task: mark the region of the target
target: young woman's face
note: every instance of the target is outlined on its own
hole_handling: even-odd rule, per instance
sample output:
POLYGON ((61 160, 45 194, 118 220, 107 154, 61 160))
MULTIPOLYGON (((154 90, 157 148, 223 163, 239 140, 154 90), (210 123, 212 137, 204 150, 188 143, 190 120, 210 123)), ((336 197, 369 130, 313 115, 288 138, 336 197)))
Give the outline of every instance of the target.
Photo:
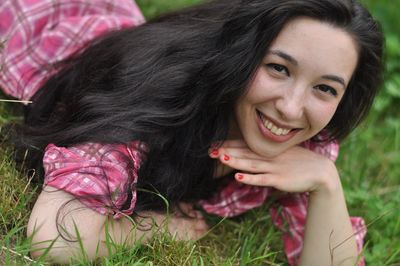
POLYGON ((249 86, 247 93, 238 102, 235 109, 236 127, 251 150, 263 156, 274 157, 291 147, 311 138, 323 129, 332 118, 351 78, 356 66, 358 58, 357 47, 351 36, 342 30, 331 25, 308 18, 298 18, 289 22, 282 30, 269 49, 249 86))

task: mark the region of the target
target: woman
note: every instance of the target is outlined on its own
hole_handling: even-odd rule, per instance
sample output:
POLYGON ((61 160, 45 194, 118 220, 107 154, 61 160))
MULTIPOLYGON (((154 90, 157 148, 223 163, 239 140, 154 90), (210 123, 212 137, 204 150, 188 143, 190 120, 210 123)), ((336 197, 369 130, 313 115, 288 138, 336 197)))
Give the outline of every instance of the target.
MULTIPOLYGON (((65 262, 80 253, 74 228, 78 229, 89 258, 105 256, 109 253, 104 244, 106 223, 115 242, 132 244, 136 239, 144 241, 154 233, 132 224, 124 215, 131 215, 143 226, 152 225, 152 219, 159 224, 165 220, 166 200, 172 210, 178 209, 194 218, 172 215, 167 229, 182 239, 196 239, 206 232, 207 226, 200 212, 193 210, 191 206, 199 201, 206 211, 225 216, 233 216, 262 204, 273 188, 290 193, 280 201, 285 209, 283 217, 289 222, 293 236, 285 235, 286 251, 291 264, 311 265, 354 264, 357 260, 356 244, 346 207, 337 170, 332 161, 338 155, 335 140, 341 140, 351 132, 367 114, 379 85, 382 69, 382 35, 376 23, 365 9, 354 1, 289 0, 279 1, 270 0, 232 1, 220 0, 164 16, 137 27, 113 32, 90 43, 67 59, 44 71, 53 75, 40 84, 26 112, 26 125, 17 129, 16 144, 21 155, 28 149, 29 167, 36 169, 37 177, 44 181, 44 187, 34 207, 28 226, 28 234, 33 237, 33 256, 37 257, 56 239, 50 249, 48 259, 57 262, 65 262), (309 211, 305 218, 306 203, 309 211)), ((274 210, 272 214, 277 225, 283 224, 274 210)))

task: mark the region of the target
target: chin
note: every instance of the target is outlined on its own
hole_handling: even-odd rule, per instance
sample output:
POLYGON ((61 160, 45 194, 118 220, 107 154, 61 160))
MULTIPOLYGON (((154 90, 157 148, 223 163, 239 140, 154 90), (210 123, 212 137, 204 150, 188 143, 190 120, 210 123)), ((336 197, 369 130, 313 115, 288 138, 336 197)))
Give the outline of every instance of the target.
POLYGON ((257 145, 256 143, 250 144, 252 143, 248 143, 249 148, 255 153, 258 155, 267 159, 269 158, 273 158, 281 154, 291 147, 278 147, 280 148, 274 147, 262 147, 265 145, 257 145))

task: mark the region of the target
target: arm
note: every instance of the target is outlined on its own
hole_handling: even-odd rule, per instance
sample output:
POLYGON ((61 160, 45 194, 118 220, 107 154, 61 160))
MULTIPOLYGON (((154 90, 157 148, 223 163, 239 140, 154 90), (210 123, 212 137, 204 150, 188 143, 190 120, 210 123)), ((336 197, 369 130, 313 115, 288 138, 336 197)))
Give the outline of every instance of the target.
MULTIPOLYGON (((38 258, 49 249, 45 259, 46 261, 59 264, 66 264, 84 257, 91 261, 97 258, 110 256, 105 235, 109 234, 110 242, 128 248, 136 244, 135 242, 145 243, 154 235, 166 229, 178 239, 186 240, 200 238, 208 229, 206 224, 200 213, 192 210, 186 205, 181 206, 186 213, 197 218, 195 219, 174 215, 167 216, 156 212, 140 212, 136 218, 136 224, 131 219, 124 217, 115 221, 109 216, 103 215, 85 206, 70 194, 47 185, 40 194, 31 213, 27 229, 27 235, 32 238, 31 253, 32 258, 38 258), (84 256, 79 242, 75 241, 69 241, 61 237, 57 228, 57 221, 61 227, 63 235, 76 240, 76 228, 79 232, 80 238, 86 254, 84 256)), ((111 244, 111 253, 115 252, 115 245, 111 244)))
POLYGON ((240 171, 235 177, 240 182, 252 185, 273 187, 282 191, 291 192, 310 192, 309 204, 304 243, 304 248, 301 255, 302 265, 353 265, 357 257, 357 252, 354 238, 351 237, 353 233, 350 223, 338 174, 334 163, 325 157, 300 147, 294 147, 274 158, 264 158, 252 152, 245 144, 239 145, 237 141, 228 141, 222 147, 218 159, 225 164, 240 171), (333 261, 331 264, 331 249, 333 249, 333 261), (336 249, 335 246, 348 239, 336 249), (225 160, 225 153, 231 158, 225 160))
POLYGON ((300 265, 355 265, 357 260, 358 254, 354 236, 352 237, 353 233, 346 205, 344 196, 339 177, 336 173, 336 168, 332 165, 332 177, 325 182, 321 184, 318 190, 311 192, 310 194, 303 249, 300 258, 300 265))
POLYGON ((45 185, 32 211, 28 225, 28 236, 32 238, 32 244, 31 255, 36 258, 42 255, 48 247, 49 251, 46 260, 58 263, 64 263, 76 258, 82 258, 84 254, 77 239, 77 229, 86 253, 85 257, 90 261, 96 258, 108 256, 115 252, 112 245, 109 251, 106 241, 108 239, 113 243, 129 248, 137 242, 144 243, 155 234, 167 230, 178 239, 197 239, 207 230, 207 226, 200 213, 190 208, 189 204, 180 204, 180 209, 187 214, 198 219, 191 219, 175 213, 169 215, 152 212, 136 212, 135 221, 128 217, 135 210, 136 196, 137 171, 142 161, 142 154, 138 151, 141 143, 136 141, 127 145, 119 144, 88 143, 67 148, 48 144, 42 161, 45 171, 44 181, 45 185), (53 240, 55 245, 50 246, 53 240), (128 199, 130 204, 125 204, 128 199))

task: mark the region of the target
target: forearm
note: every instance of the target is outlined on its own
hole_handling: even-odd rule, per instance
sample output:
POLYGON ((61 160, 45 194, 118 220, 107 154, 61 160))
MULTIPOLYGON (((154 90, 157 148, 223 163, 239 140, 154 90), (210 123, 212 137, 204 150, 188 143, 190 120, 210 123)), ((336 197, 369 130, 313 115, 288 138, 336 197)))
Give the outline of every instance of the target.
POLYGON ((318 191, 312 192, 310 195, 304 242, 303 250, 301 256, 300 265, 314 266, 331 265, 355 265, 358 254, 355 239, 346 205, 344 196, 340 181, 331 183, 323 189, 318 191))
POLYGON ((106 232, 111 243, 133 245, 136 239, 144 238, 147 239, 147 231, 135 230, 135 225, 127 218, 116 220, 111 219, 106 216, 96 212, 84 205, 70 194, 47 185, 40 194, 31 214, 28 225, 27 232, 28 237, 32 238, 31 255, 35 259, 47 252, 46 261, 54 263, 67 264, 82 257, 82 252, 80 244, 84 245, 84 250, 88 259, 92 260, 98 257, 109 256, 106 241, 106 232), (75 241, 78 237, 76 232, 79 231, 79 237, 81 242, 75 241), (60 236, 61 233, 64 237, 60 236))
POLYGON ((272 187, 285 192, 297 193, 310 192, 310 196, 303 249, 300 260, 300 265, 310 266, 341 265, 354 265, 357 259, 357 248, 353 232, 337 170, 332 160, 301 147, 296 146, 273 158, 265 158, 253 153, 247 147, 243 148, 239 143, 232 141, 219 148, 219 159, 222 164, 241 171, 235 174, 236 181, 250 185, 272 187))

